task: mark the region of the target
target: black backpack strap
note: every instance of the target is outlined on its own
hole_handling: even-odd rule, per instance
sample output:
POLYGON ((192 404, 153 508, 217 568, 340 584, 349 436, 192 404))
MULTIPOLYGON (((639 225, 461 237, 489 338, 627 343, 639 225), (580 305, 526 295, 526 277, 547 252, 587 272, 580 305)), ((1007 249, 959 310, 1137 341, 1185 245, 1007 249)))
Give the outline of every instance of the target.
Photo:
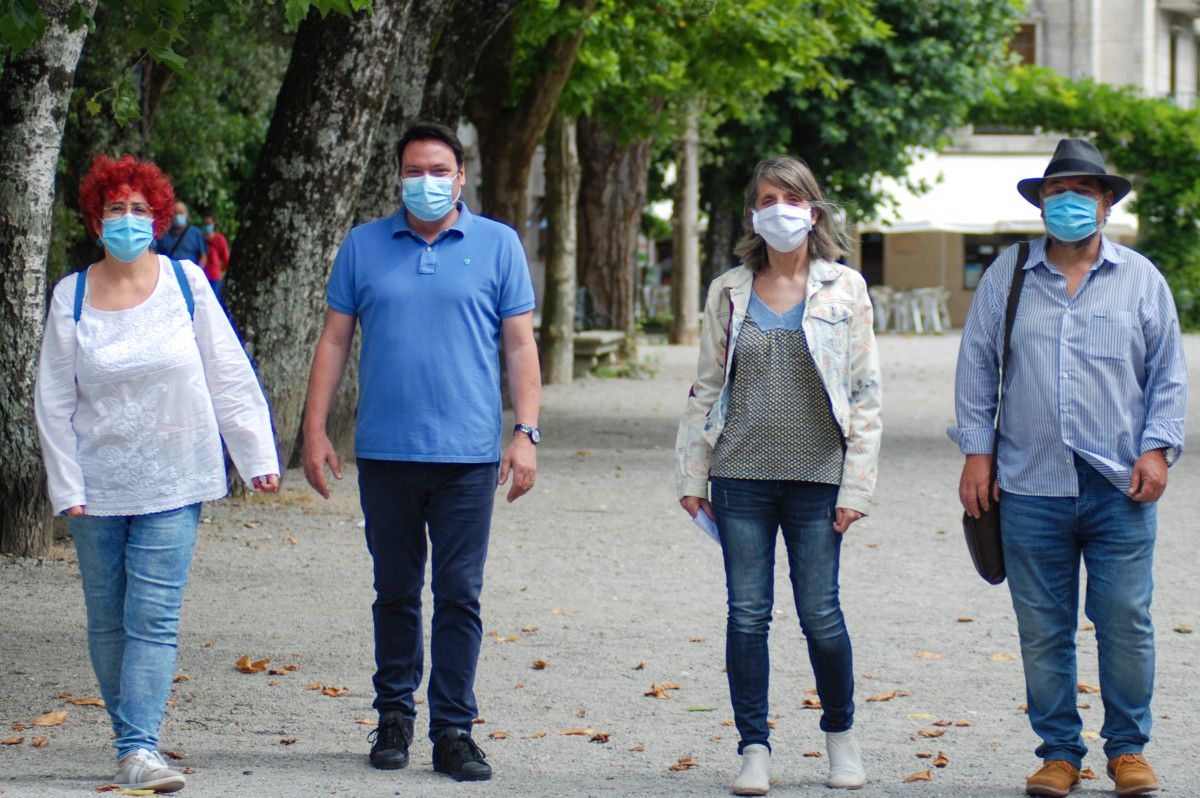
POLYGON ((1016 262, 1013 273, 1006 307, 999 393, 992 452, 991 481, 995 481, 997 474, 997 453, 1000 436, 999 423, 1008 366, 1011 350, 1011 336, 1026 271, 1025 267, 1029 254, 1029 242, 1024 241, 1019 244, 1016 262))

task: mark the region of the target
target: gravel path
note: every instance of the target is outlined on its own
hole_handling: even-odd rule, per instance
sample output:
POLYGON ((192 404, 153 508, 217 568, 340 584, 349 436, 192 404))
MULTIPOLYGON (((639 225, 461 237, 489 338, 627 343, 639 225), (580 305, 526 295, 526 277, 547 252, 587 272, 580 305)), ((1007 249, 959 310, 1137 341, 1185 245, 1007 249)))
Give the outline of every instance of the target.
MULTIPOLYGON (((326 503, 290 472, 280 495, 214 503, 205 508, 180 635, 179 681, 162 733, 162 746, 195 772, 185 796, 724 795, 738 765, 723 666, 724 588, 719 549, 690 524, 674 500, 671 464, 675 427, 695 365, 694 348, 645 347, 660 371, 650 380, 586 380, 545 390, 539 481, 533 493, 511 506, 498 497, 483 605, 486 632, 477 685, 482 718, 475 732, 497 773, 491 783, 458 785, 431 772, 429 740, 419 735, 408 770, 386 773, 368 767, 365 719, 371 718, 370 564, 363 540, 353 468, 326 503), (233 664, 244 655, 298 668, 283 675, 238 673, 233 664), (661 683, 678 683, 665 700, 642 695, 661 683), (325 696, 313 684, 349 691, 325 696), (682 757, 697 765, 673 772, 682 757)), ((988 587, 973 574, 959 531, 956 487, 960 458, 942 431, 952 419, 952 378, 957 336, 881 339, 886 378, 884 451, 875 512, 848 533, 842 559, 843 602, 855 647, 859 728, 870 781, 860 796, 1017 796, 1035 763, 1008 589, 988 587), (943 752, 950 763, 939 770, 919 754, 943 752), (902 783, 907 775, 930 769, 931 782, 902 783)), ((23 744, 0 746, 0 795, 45 798, 93 794, 112 774, 107 717, 100 708, 68 705, 58 694, 98 695, 87 657, 84 614, 73 551, 66 546, 57 560, 0 562, 0 737, 25 737, 23 744), (44 712, 66 709, 68 720, 54 728, 10 730, 44 712)), ((1200 796, 1200 763, 1194 755, 1199 725, 1192 694, 1199 636, 1172 630, 1200 625, 1200 600, 1194 587, 1200 477, 1194 452, 1176 470, 1160 510, 1157 579, 1158 677, 1151 756, 1168 796, 1200 796)), ((780 557, 773 651, 774 795, 825 796, 823 748, 816 712, 802 708, 813 682, 780 557)), ((1111 795, 1099 739, 1085 763, 1100 775, 1078 794, 1111 795)), ((1098 683, 1094 635, 1080 631, 1080 680, 1098 683)), ((1099 695, 1079 695, 1086 730, 1095 733, 1103 720, 1099 695)), ((1187 338, 1194 396, 1200 396, 1200 337, 1187 338)), ((1193 400, 1188 432, 1196 445, 1200 402, 1193 400)))

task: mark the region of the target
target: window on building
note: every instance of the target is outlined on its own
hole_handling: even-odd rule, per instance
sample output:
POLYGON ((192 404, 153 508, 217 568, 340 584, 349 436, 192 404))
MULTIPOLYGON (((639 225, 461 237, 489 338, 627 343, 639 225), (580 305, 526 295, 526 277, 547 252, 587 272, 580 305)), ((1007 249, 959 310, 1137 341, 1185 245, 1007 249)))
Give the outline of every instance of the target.
POLYGON ((975 290, 983 274, 1000 253, 1013 244, 1030 238, 1026 235, 1013 233, 990 235, 963 235, 964 250, 963 289, 968 290, 975 290))
POLYGON ((879 233, 866 233, 861 236, 860 249, 860 270, 865 280, 869 286, 884 284, 883 239, 883 235, 879 233))
POLYGON ((1010 51, 1018 56, 1021 64, 1030 65, 1036 65, 1037 46, 1037 26, 1033 24, 1021 24, 1018 31, 1010 43, 1010 51))

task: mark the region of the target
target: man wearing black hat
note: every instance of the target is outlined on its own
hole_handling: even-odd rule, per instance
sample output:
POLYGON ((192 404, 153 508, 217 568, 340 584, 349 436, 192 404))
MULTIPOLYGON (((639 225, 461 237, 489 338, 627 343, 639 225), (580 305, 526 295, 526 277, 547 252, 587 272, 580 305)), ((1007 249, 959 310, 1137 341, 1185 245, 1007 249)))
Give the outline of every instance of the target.
POLYGON ((1017 191, 1040 208, 1048 235, 1002 253, 981 280, 963 331, 956 376, 956 425, 947 430, 966 457, 958 492, 966 512, 975 517, 999 501, 1005 565, 1020 635, 1030 723, 1042 742, 1036 751, 1044 765, 1026 781, 1028 795, 1065 796, 1078 785, 1086 747, 1076 703, 1077 677, 1075 650, 1081 556, 1088 573, 1085 608, 1097 635, 1107 770, 1119 795, 1141 795, 1158 789, 1157 778, 1141 752, 1150 736, 1155 644, 1150 613, 1157 501, 1167 485, 1167 469, 1182 452, 1187 383, 1177 313, 1165 279, 1144 255, 1107 239, 1102 232, 1112 206, 1130 192, 1130 181, 1107 173, 1097 148, 1082 139, 1063 139, 1042 177, 1020 180, 1017 191), (1007 304, 1011 290, 1019 291, 1006 374, 1000 374, 1007 304), (1005 390, 999 421, 996 485, 990 476, 1000 380, 1005 390))

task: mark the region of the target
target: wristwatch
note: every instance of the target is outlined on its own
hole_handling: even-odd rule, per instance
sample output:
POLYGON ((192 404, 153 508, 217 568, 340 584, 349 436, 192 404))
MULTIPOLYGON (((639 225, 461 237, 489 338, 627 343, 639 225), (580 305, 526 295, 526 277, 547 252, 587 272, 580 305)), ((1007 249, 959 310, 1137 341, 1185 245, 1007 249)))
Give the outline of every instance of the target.
POLYGON ((525 433, 534 445, 540 444, 541 438, 541 432, 539 427, 523 424, 516 424, 513 429, 514 434, 518 432, 525 433))

